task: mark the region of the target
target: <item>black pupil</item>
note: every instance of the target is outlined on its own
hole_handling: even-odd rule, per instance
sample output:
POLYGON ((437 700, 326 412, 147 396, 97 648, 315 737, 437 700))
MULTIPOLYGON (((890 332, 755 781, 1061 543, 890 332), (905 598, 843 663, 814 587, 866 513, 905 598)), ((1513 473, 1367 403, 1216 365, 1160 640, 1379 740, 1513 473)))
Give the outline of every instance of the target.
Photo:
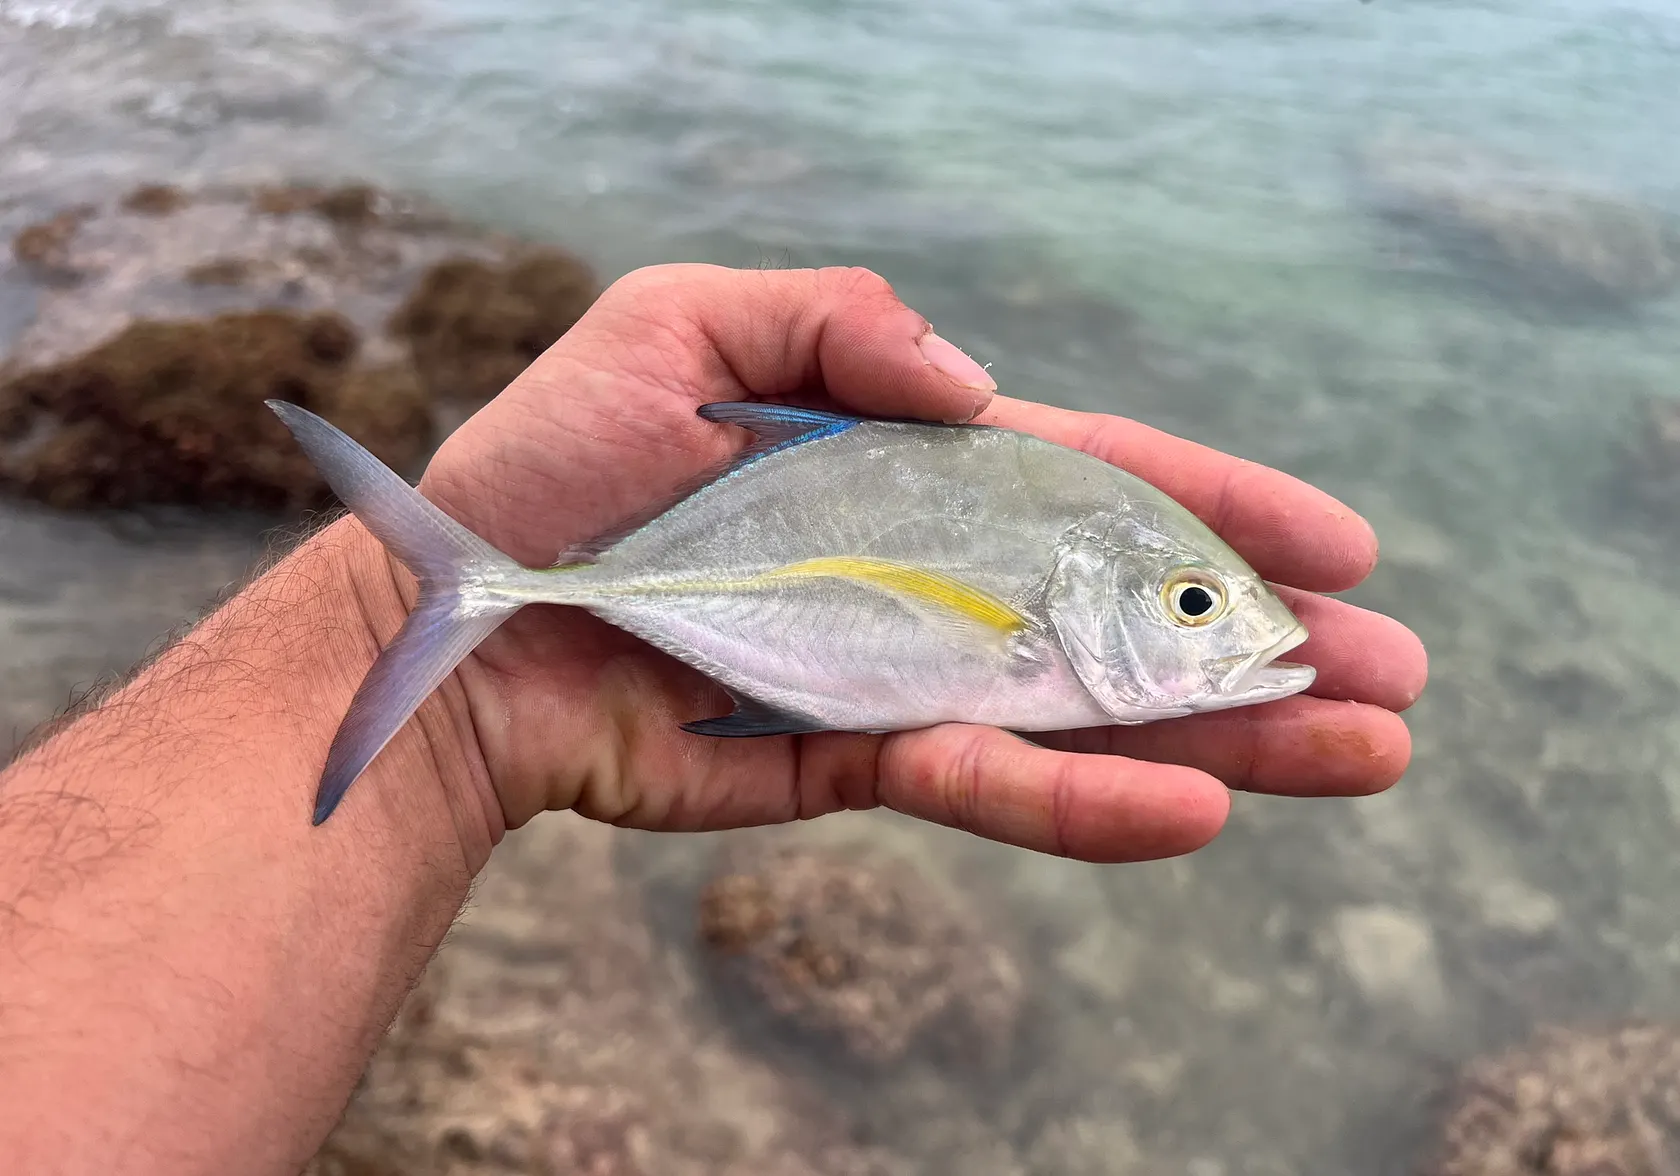
POLYGON ((1205 588, 1190 586, 1183 590, 1179 598, 1179 609, 1188 617, 1201 617, 1213 609, 1214 601, 1211 595, 1205 588))

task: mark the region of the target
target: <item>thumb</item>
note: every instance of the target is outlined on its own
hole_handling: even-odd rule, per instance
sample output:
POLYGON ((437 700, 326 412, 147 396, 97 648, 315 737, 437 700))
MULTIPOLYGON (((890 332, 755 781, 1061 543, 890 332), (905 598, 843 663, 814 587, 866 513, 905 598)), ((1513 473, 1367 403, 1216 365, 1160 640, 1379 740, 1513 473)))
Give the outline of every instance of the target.
POLYGON ((700 264, 675 264, 642 269, 620 280, 640 317, 662 321, 693 336, 691 343, 712 349, 738 383, 755 398, 820 391, 846 407, 863 413, 960 423, 971 420, 988 406, 997 385, 979 363, 936 333, 924 317, 903 303, 884 278, 862 267, 774 271, 740 270, 700 264))

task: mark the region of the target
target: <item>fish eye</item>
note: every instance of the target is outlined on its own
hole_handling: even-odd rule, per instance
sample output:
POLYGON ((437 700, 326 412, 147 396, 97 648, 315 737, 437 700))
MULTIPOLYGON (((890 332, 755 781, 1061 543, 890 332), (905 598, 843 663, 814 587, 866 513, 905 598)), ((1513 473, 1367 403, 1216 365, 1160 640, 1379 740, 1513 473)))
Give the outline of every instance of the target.
POLYGON ((1203 571, 1186 569, 1174 574, 1163 587, 1162 600, 1174 622, 1185 627, 1199 627, 1210 623, 1222 615, 1226 607, 1227 595, 1223 586, 1217 578, 1203 571))

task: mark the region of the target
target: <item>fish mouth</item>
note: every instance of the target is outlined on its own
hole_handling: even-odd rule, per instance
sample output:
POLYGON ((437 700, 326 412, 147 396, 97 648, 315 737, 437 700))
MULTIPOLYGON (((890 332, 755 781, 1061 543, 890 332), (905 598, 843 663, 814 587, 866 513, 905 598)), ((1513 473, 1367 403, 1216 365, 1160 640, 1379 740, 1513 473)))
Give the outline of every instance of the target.
POLYGON ((1316 679, 1316 670, 1310 666, 1276 660, 1307 641, 1308 633, 1304 626, 1298 626, 1274 644, 1249 655, 1217 659, 1208 665, 1218 695, 1232 703, 1249 703, 1285 697, 1306 689, 1316 679))

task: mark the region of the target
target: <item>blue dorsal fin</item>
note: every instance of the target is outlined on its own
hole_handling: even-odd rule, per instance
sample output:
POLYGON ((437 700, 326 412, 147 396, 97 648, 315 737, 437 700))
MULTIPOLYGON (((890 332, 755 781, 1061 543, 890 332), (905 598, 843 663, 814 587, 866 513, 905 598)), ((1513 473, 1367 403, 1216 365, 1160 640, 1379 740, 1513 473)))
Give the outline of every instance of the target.
POLYGON ((710 421, 742 427, 756 434, 757 439, 738 454, 724 472, 725 476, 775 451, 839 434, 860 423, 864 418, 793 406, 752 402, 715 402, 698 407, 697 414, 710 421))
POLYGON ((863 418, 819 410, 785 405, 754 402, 712 402, 699 407, 696 412, 704 419, 718 423, 732 424, 750 430, 765 440, 777 443, 795 440, 815 431, 848 427, 859 422, 863 418))
POLYGON ((728 690, 735 707, 730 714, 681 724, 681 729, 692 734, 726 738, 764 737, 791 734, 813 733, 831 729, 822 724, 793 713, 783 711, 733 691, 728 690))

